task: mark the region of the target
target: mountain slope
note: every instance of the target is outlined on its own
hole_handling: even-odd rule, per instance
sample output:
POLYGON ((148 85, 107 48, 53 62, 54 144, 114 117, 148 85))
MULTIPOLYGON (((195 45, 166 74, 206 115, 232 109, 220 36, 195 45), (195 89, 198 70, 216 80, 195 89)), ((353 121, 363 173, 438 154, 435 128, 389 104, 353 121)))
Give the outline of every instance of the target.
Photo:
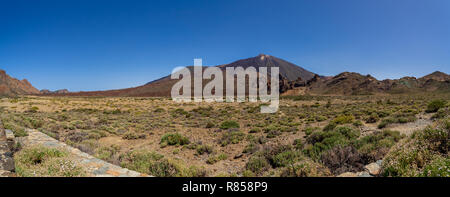
POLYGON ((333 77, 329 78, 318 78, 308 81, 307 90, 306 92, 314 94, 333 95, 351 95, 374 94, 401 93, 427 92, 438 91, 450 91, 450 76, 444 73, 438 71, 418 79, 414 77, 404 77, 400 79, 393 79, 395 80, 388 79, 380 81, 369 75, 364 76, 358 73, 344 72, 333 77))
MULTIPOLYGON (((255 57, 250 58, 236 61, 229 64, 222 65, 216 66, 224 71, 226 67, 241 67, 246 68, 252 66, 257 68, 262 67, 271 67, 278 66, 280 69, 280 75, 282 80, 292 81, 301 79, 302 81, 306 81, 312 78, 315 74, 300 67, 296 65, 275 57, 267 55, 262 54, 255 57)), ((131 88, 115 90, 104 91, 82 92, 68 93, 62 95, 77 96, 170 96, 172 86, 179 80, 171 80, 169 75, 148 83, 142 86, 131 88)), ((192 67, 188 67, 191 71, 192 74, 192 67)), ((204 84, 205 82, 208 80, 204 80, 204 84)))
POLYGON ((0 96, 13 96, 17 95, 34 94, 38 94, 41 92, 40 91, 33 87, 26 79, 20 80, 13 78, 6 74, 5 70, 0 70, 0 96))

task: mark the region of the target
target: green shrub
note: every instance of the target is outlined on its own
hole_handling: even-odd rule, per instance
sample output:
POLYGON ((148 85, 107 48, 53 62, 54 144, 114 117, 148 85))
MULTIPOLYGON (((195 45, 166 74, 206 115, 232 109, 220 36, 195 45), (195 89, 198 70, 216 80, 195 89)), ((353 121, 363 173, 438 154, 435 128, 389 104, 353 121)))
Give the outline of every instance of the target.
POLYGON ((215 127, 215 124, 213 122, 209 121, 209 123, 208 121, 205 127, 206 128, 211 128, 215 127))
POLYGON ((439 109, 444 107, 446 105, 446 101, 444 100, 435 100, 431 101, 427 106, 427 109, 424 111, 428 113, 433 113, 438 111, 439 109))
POLYGON ((243 140, 245 136, 245 134, 239 131, 228 131, 224 133, 219 141, 219 142, 221 145, 222 146, 226 146, 230 144, 236 144, 243 140))
POLYGON ((438 157, 425 166, 423 171, 421 175, 419 176, 428 177, 450 177, 450 159, 448 158, 444 158, 438 157))
POLYGON ((189 139, 178 133, 168 133, 164 135, 163 135, 160 142, 161 145, 171 145, 169 146, 178 145, 183 145, 188 144, 190 143, 189 139))
POLYGON ((214 150, 212 146, 206 145, 198 145, 196 149, 196 150, 199 155, 203 155, 205 153, 209 154, 213 153, 214 150))
POLYGON ((299 157, 299 155, 297 152, 293 151, 290 150, 290 151, 283 152, 276 155, 272 158, 274 167, 285 167, 292 164, 296 162, 299 157))
POLYGON ((332 122, 338 125, 343 124, 347 124, 352 123, 355 119, 355 117, 351 115, 341 115, 332 120, 332 122))
POLYGON ((229 157, 227 155, 222 153, 223 154, 216 155, 212 155, 207 159, 206 163, 209 164, 214 164, 220 161, 225 160, 229 157))
POLYGON ((70 158, 68 153, 64 151, 58 149, 36 146, 24 149, 16 153, 14 157, 15 162, 16 172, 19 176, 26 177, 41 177, 45 176, 56 177, 74 177, 85 176, 86 172, 82 168, 77 166, 70 158))
POLYGON ((323 152, 332 148, 339 145, 343 146, 347 145, 352 141, 359 137, 359 132, 350 128, 346 127, 338 127, 331 131, 324 131, 316 132, 307 137, 306 140, 309 145, 305 146, 303 152, 308 156, 312 158, 317 160, 323 152))
POLYGON ((259 148, 255 143, 250 143, 244 148, 243 153, 251 154, 257 152, 259 148))
POLYGON ((249 160, 246 165, 246 169, 249 170, 254 173, 259 174, 266 170, 270 168, 270 165, 266 158, 265 158, 261 156, 252 156, 249 160))
POLYGON ((121 166, 125 168, 154 176, 161 177, 173 177, 179 175, 180 171, 175 165, 168 160, 164 158, 164 156, 156 153, 142 150, 139 151, 135 150, 136 151, 131 151, 127 153, 120 156, 121 166))
POLYGON ((304 146, 304 144, 302 140, 300 139, 295 139, 293 144, 296 149, 298 150, 302 150, 304 146))
POLYGON ((224 121, 220 126, 219 128, 222 129, 226 129, 237 128, 241 127, 238 125, 240 124, 235 121, 224 121))

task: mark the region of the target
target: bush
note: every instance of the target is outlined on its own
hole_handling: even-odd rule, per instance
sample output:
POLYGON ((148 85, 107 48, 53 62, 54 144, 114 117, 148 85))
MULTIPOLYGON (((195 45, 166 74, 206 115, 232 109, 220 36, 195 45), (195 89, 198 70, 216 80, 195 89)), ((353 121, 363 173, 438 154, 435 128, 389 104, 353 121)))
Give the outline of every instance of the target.
POLYGON ((298 150, 302 150, 304 146, 304 145, 301 139, 295 139, 293 144, 296 149, 298 150))
POLYGON ((283 170, 280 175, 282 177, 326 177, 331 176, 331 174, 329 170, 321 164, 307 160, 306 159, 302 161, 293 165, 292 167, 288 167, 283 170))
POLYGON ((259 149, 258 145, 257 145, 254 143, 250 143, 244 148, 243 153, 251 154, 257 152, 259 149))
POLYGON ((219 142, 221 145, 222 146, 226 146, 230 144, 236 144, 243 140, 245 136, 245 134, 239 131, 228 131, 223 134, 221 140, 220 138, 219 142))
POLYGON ((251 133, 258 133, 262 131, 258 128, 253 128, 248 132, 251 133))
POLYGON ((229 157, 227 155, 222 153, 222 154, 217 155, 213 155, 209 157, 206 163, 209 164, 214 164, 220 161, 225 160, 229 157))
POLYGON ((316 132, 307 137, 306 140, 309 145, 305 146, 303 152, 308 156, 316 160, 320 158, 320 156, 323 152, 333 148, 334 147, 339 145, 344 146, 348 145, 352 141, 359 137, 359 132, 347 127, 338 127, 331 131, 326 131, 316 132))
POLYGON ((125 133, 122 138, 125 139, 129 140, 144 139, 146 137, 145 134, 143 134, 139 135, 132 131, 129 131, 125 133))
POLYGON ((173 163, 169 162, 169 160, 165 159, 163 155, 158 154, 154 152, 151 152, 142 150, 140 151, 131 151, 127 153, 120 156, 121 166, 125 168, 154 176, 161 177, 173 177, 177 175, 180 171, 173 163))
POLYGON ((212 146, 206 145, 198 145, 196 149, 196 150, 199 155, 203 155, 205 153, 210 154, 214 152, 212 151, 214 151, 212 146))
POLYGON ((444 100, 435 100, 431 101, 427 106, 427 109, 424 111, 428 113, 433 113, 438 111, 439 109, 444 107, 446 105, 446 101, 444 100))
POLYGON ((414 132, 407 140, 404 140, 393 147, 383 160, 382 171, 383 176, 405 177, 418 176, 449 176, 448 170, 449 162, 448 152, 449 148, 448 136, 449 130, 448 131, 445 121, 433 127, 429 127, 423 130, 414 132))
POLYGON ((81 167, 77 167, 75 163, 71 160, 68 153, 64 151, 58 149, 37 146, 24 149, 16 153, 14 158, 15 160, 16 172, 19 176, 26 177, 42 177, 46 176, 55 177, 74 177, 85 176, 86 172, 81 167))
POLYGON ((246 169, 251 171, 252 172, 257 174, 261 174, 264 171, 270 168, 270 164, 269 163, 264 157, 260 156, 252 156, 249 160, 246 165, 246 169))
POLYGON ((321 160, 325 166, 326 166, 336 175, 346 172, 355 172, 362 171, 365 163, 363 159, 358 150, 351 146, 337 146, 327 151, 321 155, 321 160))
POLYGON ((172 145, 170 146, 177 145, 183 145, 188 144, 190 143, 189 139, 185 137, 178 133, 170 133, 163 135, 163 137, 161 139, 160 144, 164 146, 165 145, 172 145))
POLYGON ((237 128, 241 127, 238 125, 240 124, 234 121, 226 121, 224 122, 220 125, 220 129, 226 129, 237 128))
POLYGON ((289 165, 291 165, 296 162, 299 157, 299 153, 291 150, 290 151, 282 152, 276 155, 272 158, 274 168, 275 167, 285 167, 289 165))
POLYGON ((332 120, 332 122, 338 125, 344 124, 348 124, 353 122, 355 119, 355 117, 351 115, 342 115, 340 116, 339 116, 332 120))
POLYGON ((379 117, 377 113, 372 113, 370 116, 365 119, 366 123, 376 123, 379 119, 379 117))

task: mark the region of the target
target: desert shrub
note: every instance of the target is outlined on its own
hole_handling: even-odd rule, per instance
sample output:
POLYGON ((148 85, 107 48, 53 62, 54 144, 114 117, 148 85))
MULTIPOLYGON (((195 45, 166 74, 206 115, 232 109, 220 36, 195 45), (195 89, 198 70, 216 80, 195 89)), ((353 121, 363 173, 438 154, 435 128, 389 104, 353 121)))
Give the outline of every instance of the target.
POLYGON ((28 136, 28 134, 25 130, 25 128, 11 123, 4 123, 4 128, 12 131, 15 137, 21 137, 28 136))
POLYGON ((398 142, 399 142, 402 137, 398 131, 385 130, 381 132, 376 132, 373 134, 365 136, 353 143, 353 144, 364 157, 366 162, 367 163, 376 161, 382 159, 389 149, 398 142))
POLYGON ((208 121, 205 127, 206 128, 211 128, 215 127, 215 124, 213 122, 209 121, 208 121))
POLYGON ((225 160, 229 157, 226 154, 222 153, 218 155, 212 155, 207 159, 206 163, 209 164, 214 164, 220 161, 225 160))
POLYGON ((287 151, 279 153, 272 157, 272 162, 274 167, 285 167, 289 165, 291 165, 296 162, 299 157, 299 153, 291 150, 290 150, 288 151, 287 151))
POLYGON ((380 129, 384 128, 388 125, 396 122, 396 120, 392 118, 385 118, 387 119, 383 119, 378 126, 379 130, 380 129))
POLYGON ((70 140, 71 142, 78 143, 88 139, 88 133, 79 131, 75 131, 70 133, 66 136, 66 140, 70 140))
POLYGON ((444 107, 446 105, 446 101, 444 100, 435 100, 431 101, 427 106, 427 109, 424 111, 428 113, 433 113, 438 111, 439 109, 444 107))
POLYGON ((325 152, 321 155, 321 159, 322 163, 326 166, 336 175, 346 172, 355 172, 362 171, 365 163, 362 157, 356 148, 352 146, 337 146, 325 152))
POLYGON ((252 142, 253 143, 250 143, 244 148, 243 153, 251 154, 257 152, 259 149, 258 145, 252 142))
POLYGON ((178 133, 168 133, 164 135, 163 135, 161 139, 160 144, 164 146, 165 145, 171 145, 169 146, 178 145, 183 145, 188 144, 190 143, 189 139, 178 133))
POLYGON ((145 134, 136 134, 138 133, 131 131, 129 131, 125 133, 124 134, 122 138, 128 140, 143 139, 146 137, 145 134))
POLYGON ((304 134, 308 136, 314 132, 320 130, 320 128, 316 127, 308 127, 303 130, 303 132, 306 133, 304 134))
POLYGON ((330 122, 330 123, 326 125, 323 129, 323 131, 330 131, 334 129, 335 127, 336 129, 337 124, 333 122, 330 122))
POLYGON ((449 176, 448 172, 448 159, 449 141, 448 135, 449 131, 445 122, 445 121, 433 127, 429 127, 421 131, 417 131, 407 139, 402 141, 392 148, 383 160, 382 173, 385 176, 407 177, 414 176, 449 176))
POLYGON ((355 119, 355 117, 351 115, 341 115, 332 120, 332 122, 338 125, 344 124, 348 124, 353 122, 355 119))
POLYGON ((427 177, 450 177, 450 160, 449 158, 445 158, 439 157, 430 162, 428 165, 424 166, 423 172, 418 176, 427 177))
POLYGON ((277 130, 271 130, 267 132, 267 136, 265 137, 270 138, 274 138, 281 135, 281 132, 277 130))
POLYGON ((172 177, 176 176, 179 172, 179 170, 171 163, 166 159, 159 159, 161 160, 154 161, 152 165, 150 165, 149 170, 149 174, 150 174, 157 177, 172 177))
POLYGON ((280 176, 283 177, 324 177, 331 176, 331 174, 328 168, 316 162, 311 161, 305 158, 304 158, 299 162, 295 163, 292 167, 287 167, 281 172, 280 176))
POLYGON ((304 146, 304 144, 302 140, 300 139, 295 139, 293 143, 294 147, 298 150, 302 150, 304 146))
POLYGON ((251 133, 258 133, 262 131, 258 128, 253 128, 248 132, 251 133))
POLYGON ((77 167, 73 161, 70 158, 68 153, 64 151, 58 149, 42 147, 39 146, 29 147, 30 148, 23 149, 15 154, 14 158, 15 162, 16 172, 19 176, 28 177, 41 177, 45 176, 56 177, 72 177, 85 176, 86 172, 80 167, 77 167))
POLYGON ((264 171, 270 168, 270 165, 266 158, 265 158, 262 156, 252 156, 246 164, 246 169, 252 172, 257 174, 261 174, 264 171))
POLYGON ((202 155, 206 153, 209 154, 213 153, 214 151, 213 147, 208 145, 198 145, 196 149, 197 153, 197 154, 202 155))
POLYGON ((449 114, 449 108, 442 108, 438 110, 431 118, 432 119, 442 119, 448 116, 449 114))
POLYGON ((156 153, 142 150, 138 151, 131 151, 124 154, 120 156, 121 166, 129 169, 155 176, 160 177, 171 177, 175 176, 180 172, 173 163, 169 162, 169 160, 165 159, 164 156, 156 153))
POLYGON ((119 165, 121 163, 118 161, 118 157, 117 153, 119 152, 120 148, 120 147, 116 145, 111 145, 113 146, 103 147, 97 149, 95 156, 96 157, 103 160, 107 161, 111 163, 119 165))
POLYGON ((241 127, 238 125, 240 124, 235 121, 224 121, 220 126, 219 128, 222 129, 226 129, 237 128, 241 127))
POLYGON ((27 112, 32 113, 37 113, 39 110, 39 108, 35 106, 30 107, 27 111, 27 112))
POLYGON ((376 123, 379 119, 379 117, 377 113, 372 113, 370 116, 365 119, 366 123, 376 123))
POLYGON ((214 113, 214 110, 212 106, 207 106, 209 107, 199 107, 192 110, 192 112, 193 112, 201 116, 203 116, 207 117, 211 116, 212 113, 214 113))
POLYGON ((338 127, 331 131, 326 131, 316 132, 307 137, 306 140, 309 145, 305 146, 303 152, 308 156, 314 159, 319 159, 322 152, 326 151, 334 147, 339 145, 344 146, 350 143, 351 141, 356 139, 360 135, 359 132, 347 127, 338 127))
POLYGON ((171 113, 173 117, 177 117, 181 116, 190 117, 190 116, 189 112, 188 112, 181 108, 176 108, 178 109, 173 110, 171 113))
POLYGON ((222 146, 226 146, 230 144, 236 144, 243 140, 245 136, 245 134, 240 131, 228 131, 224 133, 219 141, 219 142, 221 145, 222 146))
POLYGON ((356 120, 358 121, 353 122, 353 126, 357 127, 361 127, 363 124, 360 120, 356 120))

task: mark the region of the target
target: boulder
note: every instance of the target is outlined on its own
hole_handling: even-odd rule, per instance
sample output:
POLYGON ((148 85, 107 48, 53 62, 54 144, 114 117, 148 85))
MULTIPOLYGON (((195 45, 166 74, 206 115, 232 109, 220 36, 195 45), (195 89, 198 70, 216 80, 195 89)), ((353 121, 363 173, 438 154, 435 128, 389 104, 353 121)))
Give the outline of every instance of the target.
POLYGON ((375 162, 377 163, 372 163, 365 166, 364 168, 370 175, 377 176, 380 174, 381 167, 380 163, 382 162, 375 162))

